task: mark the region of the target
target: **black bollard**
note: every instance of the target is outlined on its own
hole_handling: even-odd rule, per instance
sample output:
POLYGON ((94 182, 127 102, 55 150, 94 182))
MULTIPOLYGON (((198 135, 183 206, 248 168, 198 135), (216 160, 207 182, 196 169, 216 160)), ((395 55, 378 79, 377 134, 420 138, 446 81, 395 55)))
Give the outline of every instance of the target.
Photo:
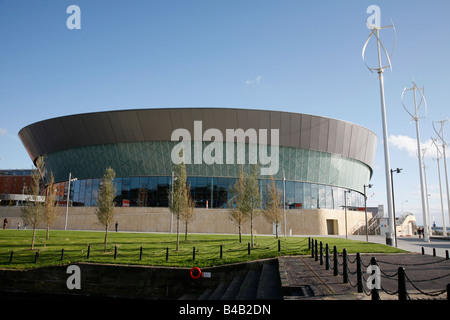
POLYGON ((279 238, 278 240, 278 252, 282 251, 281 250, 281 243, 279 238))
POLYGON ((327 242, 325 250, 326 254, 325 264, 326 270, 329 270, 330 268, 330 261, 329 250, 329 246, 327 242))
POLYGON ((320 265, 323 265, 323 245, 321 240, 320 243, 320 265))
POLYGON ((406 282, 405 275, 405 270, 403 267, 399 267, 398 270, 398 300, 403 300, 401 301, 407 300, 406 282))
POLYGON ((37 263, 37 261, 39 257, 39 253, 37 250, 35 254, 35 259, 34 263, 37 263))
POLYGON ((308 250, 311 250, 311 237, 308 237, 308 250))
POLYGON ((193 261, 195 261, 195 247, 193 247, 193 261))
POLYGON ((249 241, 248 246, 248 255, 250 255, 251 251, 251 246, 249 241))
POLYGON ((90 247, 91 249, 90 245, 88 245, 87 258, 88 260, 90 257, 90 247))
POLYGON ((116 260, 117 256, 117 245, 115 245, 114 252, 114 260, 116 260))
POLYGON ((169 249, 167 246, 166 251, 166 261, 168 261, 169 257, 169 249))
POLYGON ((362 293, 363 291, 363 284, 362 267, 362 263, 360 254, 359 251, 356 255, 357 271, 357 287, 358 293, 362 293))
POLYGON ((446 250, 446 260, 449 260, 449 252, 450 251, 446 250))
MULTIPOLYGON (((371 291, 371 294, 372 300, 380 300, 380 298, 378 290, 376 287, 376 285, 374 285, 371 291)), ((377 266, 377 262, 375 257, 372 257, 371 261, 371 265, 377 266)), ((375 273, 374 269, 372 274, 375 273)), ((377 280, 372 280, 375 281, 377 280)))
POLYGON ((337 252, 337 248, 335 245, 333 248, 333 261, 334 269, 333 267, 334 271, 334 276, 337 276, 338 274, 338 267, 337 252))
POLYGON ((312 238, 311 249, 311 258, 314 258, 315 253, 314 252, 314 242, 312 241, 314 241, 312 238))
POLYGON ((9 263, 11 264, 13 260, 13 257, 14 251, 11 251, 9 263))
POLYGON ((348 264, 347 255, 347 251, 344 247, 343 252, 343 283, 348 283, 348 264))
POLYGON ((437 249, 433 248, 433 257, 436 257, 436 250, 437 249))
POLYGON ((62 248, 61 253, 61 261, 65 260, 64 259, 64 248, 62 248))
POLYGON ((422 255, 426 254, 425 253, 424 247, 422 247, 421 252, 422 250, 422 255))
POLYGON ((220 245, 220 259, 224 258, 223 257, 223 245, 220 245))
POLYGON ((314 244, 315 248, 315 261, 318 261, 318 244, 316 239, 314 244))
POLYGON ((141 245, 140 250, 139 260, 142 260, 143 250, 142 246, 141 245))

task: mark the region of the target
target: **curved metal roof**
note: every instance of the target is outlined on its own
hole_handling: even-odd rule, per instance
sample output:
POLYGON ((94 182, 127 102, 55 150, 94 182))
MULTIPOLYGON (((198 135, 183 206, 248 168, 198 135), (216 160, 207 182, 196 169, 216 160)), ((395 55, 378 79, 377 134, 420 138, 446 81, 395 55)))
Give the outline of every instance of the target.
POLYGON ((223 108, 166 108, 162 109, 141 109, 99 112, 65 116, 41 121, 24 127, 18 134, 31 158, 34 162, 39 156, 67 149, 90 145, 148 141, 160 141, 171 140, 171 134, 175 129, 184 128, 190 131, 193 139, 194 121, 202 121, 202 131, 212 128, 220 129, 225 138, 225 130, 241 128, 245 130, 250 128, 259 129, 279 129, 280 146, 308 149, 333 153, 361 161, 371 167, 373 166, 377 141, 377 136, 372 131, 355 124, 340 120, 305 114, 275 111, 223 108))

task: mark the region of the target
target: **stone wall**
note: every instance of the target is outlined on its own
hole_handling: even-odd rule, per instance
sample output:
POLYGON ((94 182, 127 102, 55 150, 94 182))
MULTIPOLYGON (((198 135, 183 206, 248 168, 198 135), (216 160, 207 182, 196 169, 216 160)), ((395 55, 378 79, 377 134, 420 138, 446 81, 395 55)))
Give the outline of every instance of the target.
MULTIPOLYGON (((321 235, 334 234, 345 235, 345 214, 343 210, 314 209, 310 210, 299 210, 286 210, 287 224, 287 234, 292 230, 292 235, 321 235)), ((115 218, 119 224, 119 231, 156 232, 171 232, 171 214, 168 208, 129 207, 129 208, 117 207, 115 218)), ((238 234, 238 227, 233 224, 226 209, 212 209, 196 208, 195 217, 188 227, 188 233, 209 233, 238 234)), ((67 230, 103 230, 103 226, 99 224, 95 213, 95 207, 69 207, 67 230)), ((9 221, 8 228, 17 228, 17 223, 20 222, 22 230, 23 226, 19 207, 0 207, 0 222, 6 217, 9 221)), ((347 210, 347 228, 349 235, 365 222, 364 212, 347 210)), ((261 214, 254 218, 254 233, 259 234, 273 234, 274 230, 273 225, 267 222, 261 214)), ((59 207, 57 219, 50 229, 64 230, 66 207, 59 207)), ((250 234, 250 222, 246 222, 241 230, 243 234, 250 234)), ((174 215, 172 222, 172 230, 176 233, 177 220, 174 215)), ((180 232, 184 232, 185 228, 184 224, 180 220, 180 232)), ((279 228, 281 234, 285 234, 283 223, 279 228)), ((113 230, 115 226, 111 226, 109 230, 113 230)), ((43 224, 40 228, 46 228, 43 224)))

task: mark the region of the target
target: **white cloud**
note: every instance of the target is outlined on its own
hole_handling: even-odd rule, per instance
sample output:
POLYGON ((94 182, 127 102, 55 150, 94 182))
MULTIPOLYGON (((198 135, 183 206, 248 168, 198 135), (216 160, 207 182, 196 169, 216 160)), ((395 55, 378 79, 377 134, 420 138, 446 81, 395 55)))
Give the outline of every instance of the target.
POLYGON ((0 128, 0 136, 5 136, 7 133, 7 129, 5 128, 0 128))
POLYGON ((245 83, 247 85, 257 85, 261 83, 262 77, 263 76, 257 76, 257 77, 251 80, 246 80, 245 83))
MULTIPOLYGON (((405 150, 409 157, 417 158, 417 139, 402 135, 390 135, 389 140, 390 145, 399 149, 400 150, 405 150)), ((421 149, 427 149, 425 152, 425 157, 431 158, 435 158, 437 153, 436 148, 432 143, 432 139, 428 139, 427 141, 420 143, 421 149)))

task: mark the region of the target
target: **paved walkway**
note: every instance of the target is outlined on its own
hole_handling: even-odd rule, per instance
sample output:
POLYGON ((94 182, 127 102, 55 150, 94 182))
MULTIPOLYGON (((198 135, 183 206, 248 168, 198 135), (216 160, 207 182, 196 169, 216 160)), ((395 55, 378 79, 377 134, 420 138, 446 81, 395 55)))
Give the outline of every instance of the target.
MULTIPOLYGON (((450 255, 450 238, 437 237, 437 236, 430 239, 430 242, 425 242, 422 238, 420 239, 416 236, 409 237, 397 237, 397 247, 404 250, 414 253, 422 253, 422 247, 424 247, 426 255, 433 255, 433 248, 437 249, 436 250, 436 256, 441 257, 446 257, 446 250, 448 250, 450 255)), ((377 236, 369 235, 368 238, 369 242, 384 244, 386 244, 386 238, 383 236, 377 236)), ((366 241, 366 235, 349 235, 347 239, 353 240, 366 241)), ((334 237, 345 238, 345 236, 340 236, 334 235, 329 237, 334 237)), ((310 236, 313 237, 319 237, 323 238, 328 236, 319 235, 321 236, 310 236)))

